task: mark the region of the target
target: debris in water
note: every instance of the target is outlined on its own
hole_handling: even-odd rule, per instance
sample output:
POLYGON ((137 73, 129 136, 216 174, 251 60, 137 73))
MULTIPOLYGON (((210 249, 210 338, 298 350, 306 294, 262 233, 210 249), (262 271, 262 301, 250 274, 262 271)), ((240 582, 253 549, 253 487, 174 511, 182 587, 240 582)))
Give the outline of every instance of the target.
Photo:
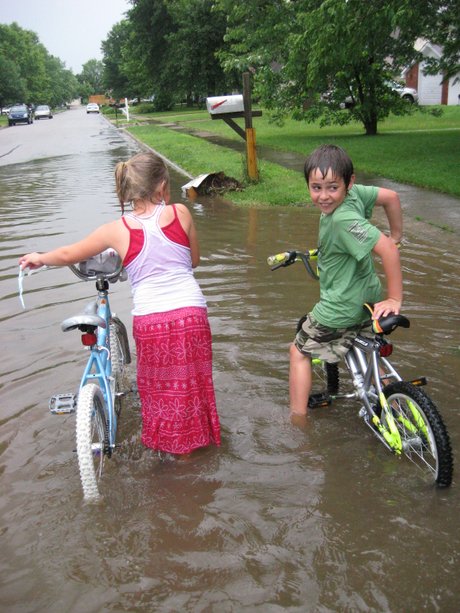
POLYGON ((226 176, 223 171, 215 173, 208 173, 200 175, 181 187, 185 196, 192 200, 193 200, 198 196, 222 194, 228 191, 239 191, 243 189, 243 185, 236 179, 226 176))

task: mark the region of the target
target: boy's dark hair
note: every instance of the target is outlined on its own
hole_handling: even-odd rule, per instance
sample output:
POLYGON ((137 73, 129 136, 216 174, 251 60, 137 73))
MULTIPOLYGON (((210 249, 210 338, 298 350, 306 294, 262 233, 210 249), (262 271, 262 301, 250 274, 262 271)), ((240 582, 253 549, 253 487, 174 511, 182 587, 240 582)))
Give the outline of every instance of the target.
POLYGON ((354 172, 353 163, 346 151, 336 145, 326 144, 319 147, 310 154, 307 159, 304 166, 304 174, 308 186, 310 174, 317 169, 321 172, 324 179, 330 168, 333 175, 339 178, 343 178, 346 187, 348 187, 352 176, 354 172))

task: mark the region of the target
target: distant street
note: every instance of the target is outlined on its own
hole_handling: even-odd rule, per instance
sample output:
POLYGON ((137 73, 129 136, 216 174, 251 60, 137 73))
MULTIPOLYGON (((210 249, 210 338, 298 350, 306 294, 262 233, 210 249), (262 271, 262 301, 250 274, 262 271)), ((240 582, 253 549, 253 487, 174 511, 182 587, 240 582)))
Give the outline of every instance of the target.
POLYGON ((92 138, 99 134, 106 121, 98 114, 86 114, 86 108, 82 106, 54 114, 53 119, 34 120, 33 124, 20 124, 0 129, 0 166, 11 164, 27 162, 32 160, 81 153, 84 146, 84 151, 98 150, 100 146, 99 139, 92 138))

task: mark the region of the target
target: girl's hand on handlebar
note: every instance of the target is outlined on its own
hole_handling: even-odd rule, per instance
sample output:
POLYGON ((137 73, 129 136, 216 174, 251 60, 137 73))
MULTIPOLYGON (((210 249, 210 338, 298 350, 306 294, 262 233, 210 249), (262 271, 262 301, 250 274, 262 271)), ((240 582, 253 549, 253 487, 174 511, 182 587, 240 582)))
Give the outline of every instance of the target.
POLYGON ((19 264, 22 270, 26 268, 33 270, 41 267, 45 265, 42 259, 43 254, 35 252, 22 256, 19 260, 19 264))
POLYGON ((391 313, 398 314, 400 313, 401 305, 401 301, 397 300, 393 298, 390 298, 374 304, 373 319, 377 320, 381 317, 386 316, 391 313))

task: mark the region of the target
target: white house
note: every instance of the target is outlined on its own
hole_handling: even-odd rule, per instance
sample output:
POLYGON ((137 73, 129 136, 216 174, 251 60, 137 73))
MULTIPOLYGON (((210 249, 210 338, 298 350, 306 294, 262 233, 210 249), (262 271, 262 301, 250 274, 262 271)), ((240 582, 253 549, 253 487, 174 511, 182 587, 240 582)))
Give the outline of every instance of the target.
MULTIPOLYGON (((442 74, 432 75, 425 75, 423 72, 425 63, 421 62, 413 65, 402 72, 407 86, 416 89, 418 93, 419 105, 434 105, 438 104, 449 105, 455 105, 460 104, 460 73, 446 81, 442 83, 442 74)), ((415 44, 415 48, 428 58, 432 57, 438 59, 442 58, 442 48, 424 39, 418 39, 415 44)))

